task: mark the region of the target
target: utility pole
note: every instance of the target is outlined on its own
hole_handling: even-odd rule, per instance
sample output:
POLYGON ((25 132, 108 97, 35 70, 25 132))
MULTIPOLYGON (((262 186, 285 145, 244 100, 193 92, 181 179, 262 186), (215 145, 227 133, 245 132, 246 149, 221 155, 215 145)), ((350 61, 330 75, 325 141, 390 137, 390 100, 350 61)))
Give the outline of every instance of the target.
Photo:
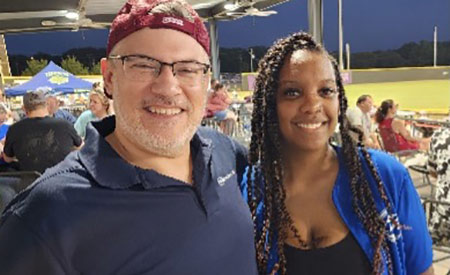
POLYGON ((253 53, 253 49, 251 48, 249 49, 250 59, 250 68, 251 72, 255 71, 253 69, 253 60, 255 57, 253 53))
POLYGON ((434 26, 434 49, 433 62, 433 66, 436 67, 437 65, 437 26, 434 26))
POLYGON ((338 29, 339 37, 339 66, 342 71, 344 69, 343 60, 343 31, 342 12, 342 0, 338 0, 338 21, 339 31, 338 29))
POLYGON ((346 69, 349 70, 350 70, 350 47, 349 43, 347 43, 345 44, 346 48, 346 69))
POLYGON ((313 37, 316 42, 322 44, 323 46, 323 0, 307 0, 308 12, 309 34, 313 37))
POLYGON ((220 62, 219 55, 218 34, 218 27, 216 23, 216 20, 213 18, 208 21, 210 29, 210 46, 211 56, 212 68, 213 78, 217 79, 218 81, 220 78, 220 62))

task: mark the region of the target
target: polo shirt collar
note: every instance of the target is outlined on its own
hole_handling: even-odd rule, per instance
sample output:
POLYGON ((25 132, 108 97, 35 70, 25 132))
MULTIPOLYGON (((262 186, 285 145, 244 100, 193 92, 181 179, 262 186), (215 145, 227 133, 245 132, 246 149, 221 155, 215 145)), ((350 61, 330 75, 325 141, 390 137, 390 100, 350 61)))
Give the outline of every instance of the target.
MULTIPOLYGON (((115 128, 115 116, 111 116, 99 121, 87 125, 85 144, 78 154, 81 162, 88 172, 94 179, 96 183, 104 187, 112 189, 127 189, 135 185, 139 185, 145 189, 150 189, 163 187, 167 187, 167 177, 153 170, 142 169, 127 162, 117 153, 105 139, 105 137, 112 133, 115 128)), ((204 168, 211 157, 213 147, 211 140, 200 136, 197 132, 191 141, 191 152, 195 167, 200 166, 204 168)), ((176 185, 185 186, 186 184, 180 181, 173 180, 171 185, 176 185)))

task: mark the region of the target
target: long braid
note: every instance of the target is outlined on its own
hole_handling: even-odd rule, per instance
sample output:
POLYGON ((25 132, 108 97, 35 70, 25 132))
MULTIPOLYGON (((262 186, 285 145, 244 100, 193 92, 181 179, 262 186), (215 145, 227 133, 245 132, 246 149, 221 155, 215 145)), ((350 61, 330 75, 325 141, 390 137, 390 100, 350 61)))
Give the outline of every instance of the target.
MULTIPOLYGON (((286 38, 278 40, 269 50, 259 64, 259 72, 256 82, 256 89, 253 96, 252 131, 249 156, 250 166, 249 173, 254 175, 249 177, 248 196, 250 209, 254 218, 255 228, 255 239, 259 274, 286 274, 286 260, 283 247, 289 229, 300 239, 299 235, 286 208, 285 201, 286 193, 283 183, 283 171, 281 149, 281 137, 276 109, 276 92, 278 88, 278 77, 286 57, 293 52, 301 49, 314 52, 327 53, 320 45, 316 44, 307 33, 296 33, 286 38), (271 249, 277 249, 278 260, 270 270, 268 263, 271 249), (263 205, 261 221, 256 218, 257 207, 262 201, 263 205), (276 243, 276 248, 271 246, 276 243), (264 170, 264 174, 259 173, 264 170)), ((339 94, 340 111, 339 116, 340 130, 343 144, 342 149, 345 163, 350 171, 350 185, 352 196, 353 209, 369 234, 374 248, 373 273, 380 274, 383 270, 383 258, 387 263, 390 274, 393 270, 386 232, 386 224, 377 211, 374 198, 367 179, 363 175, 362 159, 366 162, 377 185, 377 190, 386 206, 388 213, 392 213, 392 208, 386 194, 383 184, 367 151, 362 143, 362 132, 350 125, 345 116, 348 105, 341 77, 336 62, 331 58, 335 73, 339 94), (359 134, 359 141, 357 145, 349 134, 350 130, 359 134)))
POLYGON ((385 189, 380 177, 362 141, 363 133, 358 129, 351 127, 345 115, 348 105, 337 63, 332 61, 339 91, 340 111, 339 119, 342 142, 342 146, 346 162, 350 172, 352 197, 354 211, 368 232, 371 238, 374 249, 373 268, 373 274, 379 274, 383 272, 383 254, 382 250, 384 250, 389 273, 393 274, 393 269, 388 242, 388 237, 386 233, 386 223, 380 216, 377 210, 374 198, 367 179, 370 175, 364 177, 358 176, 363 174, 361 158, 358 151, 361 151, 363 160, 368 164, 371 175, 375 180, 377 184, 377 189, 387 209, 388 213, 392 213, 392 208, 390 202, 387 197, 385 189), (357 132, 359 141, 356 147, 354 141, 350 136, 349 131, 357 132))

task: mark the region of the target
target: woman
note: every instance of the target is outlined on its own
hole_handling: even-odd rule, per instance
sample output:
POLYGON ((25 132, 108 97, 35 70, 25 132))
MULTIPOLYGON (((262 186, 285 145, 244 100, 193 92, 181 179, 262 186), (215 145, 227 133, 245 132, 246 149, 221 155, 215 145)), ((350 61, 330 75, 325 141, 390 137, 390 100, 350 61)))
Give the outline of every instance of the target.
POLYGON ((417 138, 413 137, 405 126, 403 121, 395 118, 396 112, 397 112, 398 104, 395 104, 393 100, 389 99, 382 102, 376 113, 376 121, 379 125, 380 133, 385 144, 385 149, 390 152, 393 152, 405 150, 414 150, 418 149, 427 150, 429 146, 429 140, 417 138))
POLYGON ((220 128, 222 132, 226 134, 231 134, 231 128, 227 126, 234 125, 236 118, 235 113, 228 109, 228 108, 232 101, 228 96, 227 87, 222 84, 218 83, 213 87, 213 91, 208 98, 207 106, 206 111, 208 116, 213 116, 216 120, 220 122, 220 128))
POLYGON ((252 136, 249 155, 250 166, 243 180, 242 188, 255 221, 255 240, 258 267, 261 274, 432 274, 432 254, 431 241, 426 226, 424 213, 419 198, 406 169, 393 158, 381 152, 358 147, 349 134, 349 124, 345 116, 347 104, 341 77, 336 63, 320 45, 316 44, 308 34, 296 33, 275 43, 261 61, 253 99, 252 136), (329 140, 338 121, 343 144, 341 148, 330 145, 329 140))
POLYGON ((91 121, 100 120, 109 115, 110 113, 111 105, 109 100, 106 96, 101 88, 91 90, 89 97, 89 110, 84 111, 78 118, 74 125, 77 132, 82 138, 85 138, 87 124, 91 121))

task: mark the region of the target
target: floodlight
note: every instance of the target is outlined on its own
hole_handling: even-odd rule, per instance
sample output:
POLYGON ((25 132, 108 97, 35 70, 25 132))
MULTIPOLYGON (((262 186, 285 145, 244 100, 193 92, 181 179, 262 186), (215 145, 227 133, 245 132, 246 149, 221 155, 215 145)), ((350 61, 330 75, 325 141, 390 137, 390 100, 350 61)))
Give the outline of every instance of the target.
POLYGON ((53 20, 42 20, 41 23, 41 25, 46 27, 51 26, 55 26, 56 24, 57 23, 53 20))
POLYGON ((68 11, 65 15, 66 18, 73 20, 77 20, 79 19, 79 15, 78 12, 74 11, 68 11))

